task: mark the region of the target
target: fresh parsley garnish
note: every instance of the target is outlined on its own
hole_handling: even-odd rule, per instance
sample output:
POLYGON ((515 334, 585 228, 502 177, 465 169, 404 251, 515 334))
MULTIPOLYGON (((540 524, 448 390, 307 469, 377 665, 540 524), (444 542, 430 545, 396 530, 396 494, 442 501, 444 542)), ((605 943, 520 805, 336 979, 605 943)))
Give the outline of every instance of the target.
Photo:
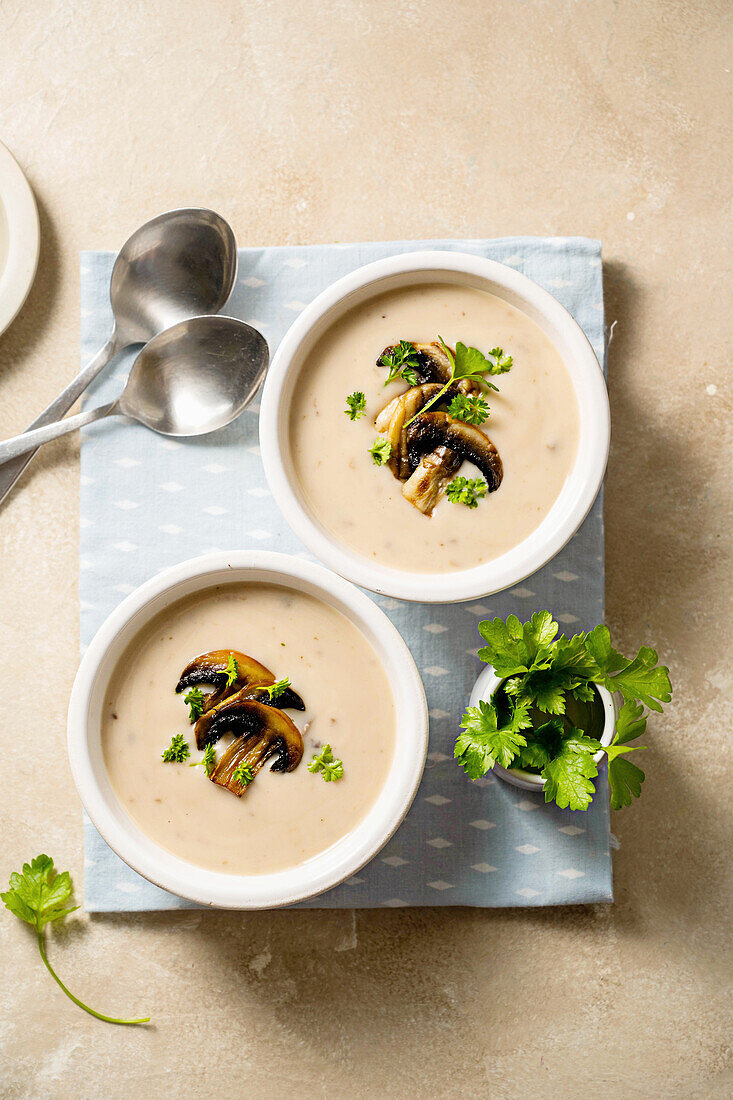
POLYGON ((406 423, 405 428, 416 418, 442 399, 447 390, 456 382, 466 379, 478 385, 495 391, 499 388, 488 381, 486 375, 495 375, 504 373, 511 368, 513 361, 512 356, 505 356, 502 349, 494 348, 486 357, 475 347, 468 347, 460 341, 456 343, 455 355, 439 335, 438 339, 451 364, 451 377, 435 395, 406 423))
POLYGON ((374 462, 377 466, 381 466, 389 460, 392 450, 392 444, 388 439, 379 436, 368 450, 372 457, 374 462))
POLYGON ((347 408, 343 411, 353 422, 365 414, 366 402, 366 397, 364 393, 360 391, 356 391, 346 397, 347 408))
POLYGON ((44 929, 48 923, 60 921, 79 907, 66 905, 71 898, 73 888, 69 872, 56 873, 52 858, 42 853, 23 865, 22 872, 10 874, 9 889, 0 895, 1 899, 8 910, 35 930, 40 954, 45 966, 62 991, 79 1007, 96 1018, 106 1022, 124 1025, 137 1025, 149 1022, 149 1018, 116 1018, 105 1015, 91 1008, 71 993, 52 968, 46 954, 44 939, 44 929))
POLYGON ((226 683, 227 687, 231 686, 238 678, 239 675, 237 663, 233 653, 230 653, 226 669, 225 670, 227 678, 226 683))
POLYGON ((412 386, 418 385, 419 354, 414 345, 410 341, 400 340, 399 344, 382 353, 377 364, 387 367, 389 371, 385 386, 399 377, 412 386))
POLYGON ((329 782, 338 780, 343 777, 344 771, 342 760, 334 758, 330 744, 325 744, 319 754, 315 755, 307 766, 309 771, 314 774, 320 773, 325 782, 329 782))
POLYGON ((202 714, 204 709, 205 697, 204 693, 198 688, 194 687, 188 691, 184 698, 184 702, 189 708, 189 720, 192 725, 202 714))
POLYGON ((446 495, 451 503, 461 503, 470 508, 477 508, 479 499, 485 497, 487 493, 487 484, 482 478, 468 479, 462 476, 456 476, 446 487, 446 495))
POLYGON ((169 746, 162 752, 161 757, 164 762, 172 762, 181 763, 186 761, 190 756, 190 749, 185 737, 181 734, 175 734, 172 738, 169 746))
POLYGON ((189 764, 189 767, 203 766, 207 777, 210 777, 216 766, 217 760, 215 747, 211 744, 207 744, 204 750, 203 756, 201 760, 189 764))
POLYGON ((448 413, 455 418, 476 426, 482 425, 489 418, 490 408, 485 399, 479 395, 471 395, 457 394, 451 401, 448 407, 448 413))
POLYGON ((645 707, 657 711, 672 698, 668 669, 658 664, 657 651, 643 645, 633 659, 626 658, 612 647, 607 626, 573 636, 557 635, 559 627, 548 611, 541 611, 522 624, 516 616, 480 622, 479 631, 486 644, 477 652, 481 659, 491 665, 503 682, 491 701, 466 709, 455 747, 454 757, 472 779, 481 777, 496 764, 532 769, 543 777, 545 800, 573 810, 585 810, 593 799, 597 766, 593 758, 602 748, 599 741, 574 725, 566 715, 569 694, 582 703, 592 702, 596 696, 594 683, 621 694, 625 700, 618 714, 613 742, 605 748, 612 807, 617 810, 639 796, 645 772, 626 757, 644 746, 630 745, 645 733, 646 725, 645 707), (545 722, 530 719, 539 712, 549 716, 545 722))
POLYGON ((243 763, 242 762, 234 771, 232 775, 232 779, 244 788, 248 787, 253 780, 253 774, 252 767, 243 763))
POLYGON ((274 684, 266 686, 265 689, 268 693, 270 701, 276 701, 291 685, 290 678, 286 677, 275 682, 274 684))

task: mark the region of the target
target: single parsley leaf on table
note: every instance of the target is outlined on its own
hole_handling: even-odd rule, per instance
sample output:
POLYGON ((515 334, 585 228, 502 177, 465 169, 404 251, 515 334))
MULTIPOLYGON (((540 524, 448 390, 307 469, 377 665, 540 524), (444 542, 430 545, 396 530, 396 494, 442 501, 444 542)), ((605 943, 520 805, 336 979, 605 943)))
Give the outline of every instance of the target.
POLYGON ((520 706, 514 708, 505 725, 499 728, 496 708, 490 703, 482 699, 476 707, 469 707, 464 714, 461 723, 462 730, 457 737, 453 756, 471 779, 479 779, 497 763, 504 768, 510 767, 516 756, 527 744, 526 738, 521 731, 531 726, 528 707, 520 706))
POLYGON ((277 700, 291 685, 290 678, 286 677, 275 682, 274 684, 266 686, 265 690, 267 691, 271 702, 277 700))
POLYGON ((365 414, 366 404, 366 398, 364 393, 360 391, 356 391, 346 397, 347 408, 343 411, 353 422, 365 414))
POLYGON ((489 405, 482 396, 457 394, 451 401, 448 407, 448 413, 455 418, 476 426, 480 426, 488 419, 490 412, 489 405))
POLYGON ((372 456, 374 462, 377 466, 381 466, 389 460, 392 450, 392 445, 390 441, 383 437, 377 437, 372 446, 368 449, 368 453, 372 456))
POLYGON ((419 354, 413 343, 401 339, 398 344, 382 354, 377 363, 388 368, 388 377, 384 384, 388 384, 399 377, 412 386, 417 385, 418 381, 417 369, 419 365, 419 354))
POLYGON ((189 764, 189 767, 203 766, 207 777, 210 777, 217 763, 216 750, 212 744, 207 744, 204 750, 203 756, 201 760, 189 764))
POLYGON ((232 779, 243 787, 248 787, 253 780, 254 776, 253 775, 252 767, 243 763, 236 768, 232 774, 232 779))
POLYGON ((230 653, 226 669, 227 680, 226 681, 226 686, 229 687, 237 680, 239 675, 237 663, 233 653, 230 653))
POLYGON ((44 940, 44 930, 47 923, 60 921, 79 907, 66 905, 71 898, 73 888, 69 872, 56 873, 52 859, 43 853, 24 865, 21 872, 11 873, 7 892, 0 893, 0 898, 8 910, 35 930, 40 954, 45 966, 62 991, 79 1007, 91 1015, 105 1022, 124 1025, 136 1025, 148 1023, 151 1018, 116 1018, 105 1015, 91 1008, 71 993, 52 968, 46 954, 44 940))
POLYGON ((446 487, 446 495, 451 503, 461 503, 470 508, 478 508, 478 501, 487 495, 487 484, 482 478, 468 479, 458 475, 446 487))
POLYGON ((319 754, 315 755, 307 766, 309 772, 315 774, 320 773, 325 782, 329 782, 338 780, 343 777, 344 773, 343 761, 334 757, 330 744, 325 744, 319 754))
POLYGON ((175 734, 172 738, 169 746, 162 752, 161 757, 164 762, 169 762, 184 763, 190 756, 190 749, 188 744, 182 734, 175 734))
POLYGON ((184 702, 189 708, 189 720, 192 725, 203 713, 205 700, 205 696, 201 689, 194 687, 188 691, 184 698, 184 702))

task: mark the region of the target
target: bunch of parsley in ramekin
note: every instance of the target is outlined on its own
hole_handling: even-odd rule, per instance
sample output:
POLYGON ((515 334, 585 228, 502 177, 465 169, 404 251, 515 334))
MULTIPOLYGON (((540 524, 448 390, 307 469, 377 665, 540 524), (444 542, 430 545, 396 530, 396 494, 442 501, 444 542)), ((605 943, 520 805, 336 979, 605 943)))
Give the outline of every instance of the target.
POLYGON ((564 634, 557 638, 558 626, 548 611, 541 611, 523 625, 516 616, 480 623, 479 630, 486 643, 478 652, 479 658, 492 666, 502 682, 490 700, 465 710, 455 748, 455 758, 471 779, 479 779, 497 764, 504 768, 517 767, 541 775, 546 802, 554 801, 561 809, 586 810, 595 794, 594 779, 598 773, 594 755, 602 750, 607 755, 612 808, 619 809, 640 795, 644 771, 626 757, 644 746, 630 745, 646 731, 647 709, 662 712, 662 703, 672 699, 668 668, 658 665, 657 651, 643 645, 632 660, 613 649, 608 628, 602 625, 568 639, 564 634), (618 713, 613 741, 607 747, 573 723, 568 710, 579 710, 570 701, 588 704, 598 699, 593 685, 600 685, 624 698, 618 713))

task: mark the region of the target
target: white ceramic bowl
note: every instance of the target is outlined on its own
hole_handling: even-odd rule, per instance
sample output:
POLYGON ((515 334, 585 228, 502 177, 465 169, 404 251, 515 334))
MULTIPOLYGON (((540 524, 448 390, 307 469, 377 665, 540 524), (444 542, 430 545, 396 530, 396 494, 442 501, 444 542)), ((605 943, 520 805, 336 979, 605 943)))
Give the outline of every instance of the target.
POLYGON ((33 282, 37 267, 40 245, 40 234, 38 212, 32 191, 21 169, 8 149, 0 143, 0 334, 8 327, 22 306, 33 282))
POLYGON ((269 369, 262 396, 260 420, 261 451, 268 483, 282 512, 295 533, 319 559, 342 576, 373 591, 405 600, 434 603, 455 602, 473 599, 511 587, 550 561, 574 534, 586 516, 600 488, 606 468, 610 436, 609 402, 602 372, 585 334, 566 310, 551 295, 527 277, 502 264, 479 257, 448 251, 429 251, 395 256, 366 265, 334 283, 305 308, 283 339, 269 369), (318 338, 349 309, 370 298, 391 289, 436 281, 462 284, 491 292, 523 311, 549 336, 563 358, 571 378, 579 407, 580 430, 577 456, 568 480, 545 519, 521 544, 494 560, 466 570, 442 574, 428 574, 397 570, 371 561, 337 540, 306 507, 298 483, 289 446, 289 408, 299 370, 318 338))
POLYGON ((68 750, 74 780, 87 813, 109 846, 134 870, 164 889, 204 905, 240 909, 257 909, 284 905, 314 896, 339 884, 368 862, 394 833, 412 803, 422 775, 427 748, 428 722, 424 688, 409 650, 391 622, 367 596, 318 565, 276 553, 240 552, 232 554, 219 553, 193 559, 160 573, 125 599, 101 626, 83 658, 72 690, 68 718, 68 750), (273 583, 311 594, 343 613, 363 634, 381 658, 394 695, 397 731, 394 758, 385 786, 369 813, 347 837, 301 866, 267 875, 237 876, 206 870, 175 856, 149 838, 124 811, 112 789, 103 760, 99 721, 109 677, 126 646, 152 617, 180 598, 219 584, 239 581, 273 583))
MULTIPOLYGON (((492 772, 517 788, 541 793, 545 781, 540 776, 519 768, 505 769, 496 763, 492 772)), ((476 707, 481 700, 490 702, 493 695, 502 682, 502 678, 497 676, 492 666, 487 666, 479 676, 473 688, 468 706, 476 707)), ((603 746, 608 746, 613 739, 616 719, 616 706, 614 696, 603 686, 595 684, 604 708, 604 727, 600 742, 603 746)), ((604 758, 605 753, 599 752, 592 757, 597 765, 604 758)))

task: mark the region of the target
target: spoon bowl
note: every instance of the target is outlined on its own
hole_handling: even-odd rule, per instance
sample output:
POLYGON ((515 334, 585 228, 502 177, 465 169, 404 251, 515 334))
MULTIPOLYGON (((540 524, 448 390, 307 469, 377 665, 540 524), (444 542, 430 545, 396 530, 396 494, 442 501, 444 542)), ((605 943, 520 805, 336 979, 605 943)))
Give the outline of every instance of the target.
POLYGON ((209 433, 223 427, 237 417, 251 401, 264 378, 269 361, 269 349, 264 337, 252 327, 237 319, 219 315, 187 319, 154 337, 141 351, 134 362, 126 387, 117 403, 117 411, 162 434, 173 436, 195 436, 209 433))
POLYGON ((255 329, 238 319, 221 315, 190 318, 157 335, 138 353, 122 394, 114 402, 21 434, 0 444, 0 465, 78 428, 111 415, 124 416, 164 435, 180 437, 207 434, 228 425, 247 407, 261 385, 269 364, 269 349, 264 337, 255 329))
POLYGON ((236 279, 237 263, 236 239, 228 223, 212 210, 187 208, 167 212, 142 225, 126 242, 115 261, 110 283, 110 298, 117 330, 123 333, 126 344, 146 342, 158 333, 184 319, 203 314, 219 313, 230 296, 236 279))

